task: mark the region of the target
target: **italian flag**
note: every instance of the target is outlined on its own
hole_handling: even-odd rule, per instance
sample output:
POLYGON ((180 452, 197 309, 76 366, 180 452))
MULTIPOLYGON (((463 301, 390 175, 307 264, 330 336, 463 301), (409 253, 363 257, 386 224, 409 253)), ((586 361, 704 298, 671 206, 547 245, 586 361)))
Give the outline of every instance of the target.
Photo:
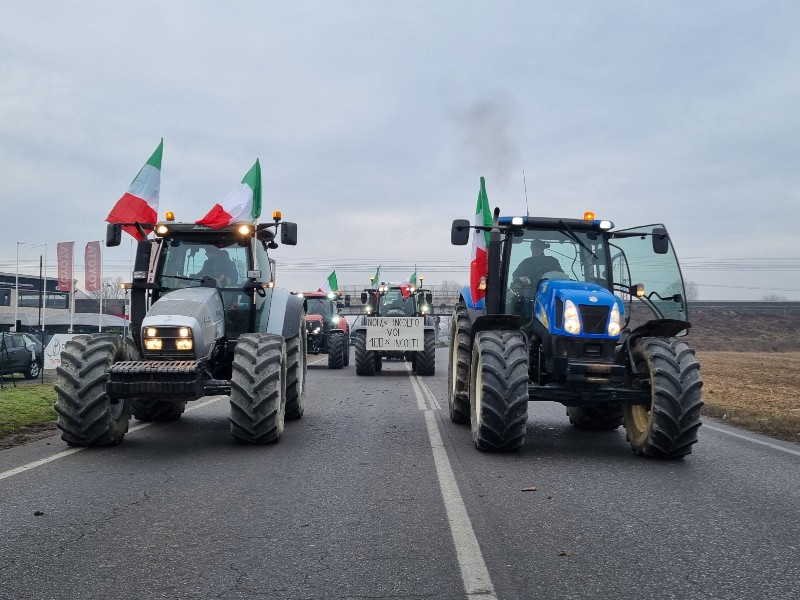
MULTIPOLYGON (((150 231, 157 220, 158 211, 163 141, 163 137, 157 148, 132 182, 128 191, 117 202, 105 220, 110 223, 131 223, 150 224, 150 227, 143 227, 150 231)), ((126 225, 121 228, 138 240, 144 239, 136 226, 132 225, 126 225)))
MULTIPOLYGON (((473 235, 472 258, 470 272, 470 286, 473 303, 485 297, 485 291, 478 288, 481 278, 487 276, 488 272, 487 246, 489 239, 489 231, 474 230, 473 235)), ((480 187, 474 221, 475 226, 491 227, 493 223, 485 186, 485 179, 480 177, 480 187)))
POLYGON ((416 266, 415 271, 411 274, 409 278, 403 281, 401 285, 401 293, 405 299, 410 295, 410 286, 418 287, 417 283, 417 279, 416 266))
POLYGON ((328 277, 325 284, 324 283, 322 287, 318 288, 318 291, 323 292, 338 292, 339 288, 336 274, 335 269, 328 277))
POLYGON ((256 221, 261 214, 261 173, 260 164, 258 158, 252 167, 243 178, 240 184, 233 189, 200 220, 195 223, 216 229, 241 221, 256 221))

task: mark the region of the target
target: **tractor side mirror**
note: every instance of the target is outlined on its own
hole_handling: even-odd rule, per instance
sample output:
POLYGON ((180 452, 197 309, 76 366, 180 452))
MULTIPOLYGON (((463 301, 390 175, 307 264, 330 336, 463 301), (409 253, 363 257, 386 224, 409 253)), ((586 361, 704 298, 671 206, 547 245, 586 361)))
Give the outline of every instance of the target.
POLYGON ((115 247, 120 245, 121 241, 122 225, 119 223, 109 223, 107 226, 106 237, 106 241, 105 243, 107 247, 115 247))
POLYGON ((351 305, 351 299, 350 295, 345 295, 344 298, 344 307, 350 307, 351 305))
POLYGON ((292 222, 288 222, 284 221, 281 225, 281 243, 284 245, 288 245, 293 246, 297 244, 297 224, 292 222))
POLYGON ((432 294, 431 292, 426 292, 424 296, 424 299, 427 304, 431 304, 433 303, 433 299, 432 294))
POLYGON ((367 304, 368 299, 368 295, 367 292, 362 292, 361 295, 360 299, 362 304, 367 304))
POLYGON ((653 251, 657 254, 667 254, 669 250, 669 238, 666 229, 662 228, 654 228, 652 235, 652 243, 653 251))
POLYGON ((470 222, 465 219, 457 219, 453 221, 451 231, 451 245, 465 245, 469 242, 470 222))

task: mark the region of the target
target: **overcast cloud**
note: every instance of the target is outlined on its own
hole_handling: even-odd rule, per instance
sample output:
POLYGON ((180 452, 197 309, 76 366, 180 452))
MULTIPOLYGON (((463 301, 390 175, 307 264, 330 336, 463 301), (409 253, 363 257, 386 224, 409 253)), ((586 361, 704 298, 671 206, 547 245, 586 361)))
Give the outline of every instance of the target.
MULTIPOLYGON (((417 263, 430 284, 453 278, 466 283, 469 249, 449 246, 449 226, 453 218, 472 218, 481 175, 486 177, 490 203, 506 214, 525 213, 524 170, 531 215, 574 217, 589 209, 623 227, 663 221, 683 262, 684 277, 696 283, 701 299, 759 299, 770 294, 800 301, 800 253, 791 216, 800 204, 800 4, 793 1, 658 1, 314 2, 15 2, 0 0, 0 207, 0 272, 15 272, 17 247, 23 272, 38 272, 39 244, 47 244, 49 270, 54 274, 56 241, 75 241, 79 256, 86 241, 104 238, 105 216, 163 137, 164 141, 160 211, 173 210, 179 220, 196 221, 240 180, 257 157, 262 163, 265 219, 275 208, 299 225, 299 245, 277 249, 280 285, 293 289, 317 287, 335 267, 341 284, 366 285, 380 262, 386 279, 402 280, 417 263)), ((126 277, 130 246, 106 251, 106 275, 126 277)))

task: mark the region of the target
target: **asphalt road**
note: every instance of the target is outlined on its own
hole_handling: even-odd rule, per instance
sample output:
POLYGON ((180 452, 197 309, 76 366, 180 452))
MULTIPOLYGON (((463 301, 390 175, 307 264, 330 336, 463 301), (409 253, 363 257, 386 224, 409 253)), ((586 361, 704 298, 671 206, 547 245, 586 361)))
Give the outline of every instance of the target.
POLYGON ((223 599, 391 599, 708 598, 798 598, 800 590, 800 447, 708 422, 692 455, 681 461, 654 461, 632 455, 622 431, 590 433, 572 429, 560 404, 529 405, 528 441, 522 451, 504 455, 484 454, 473 448, 468 427, 449 422, 446 404, 446 350, 439 350, 435 377, 411 378, 403 362, 384 362, 384 371, 375 377, 356 377, 354 365, 340 371, 327 370, 325 357, 310 368, 306 415, 288 425, 280 443, 254 447, 234 445, 228 431, 228 402, 221 396, 194 402, 179 422, 144 426, 134 419, 124 445, 102 449, 71 450, 56 436, 0 452, 0 599, 218 598, 223 599))

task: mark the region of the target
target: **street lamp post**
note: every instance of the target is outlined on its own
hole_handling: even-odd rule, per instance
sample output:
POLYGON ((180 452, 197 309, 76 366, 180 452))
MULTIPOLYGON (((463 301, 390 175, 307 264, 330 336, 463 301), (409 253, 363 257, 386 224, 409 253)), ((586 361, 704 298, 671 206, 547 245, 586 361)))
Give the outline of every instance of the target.
POLYGON ((19 285, 19 249, 20 245, 30 246, 32 248, 41 247, 45 247, 45 257, 46 253, 47 244, 35 244, 16 241, 16 260, 15 283, 15 295, 14 326, 14 330, 18 332, 18 323, 19 313, 18 309, 20 300, 19 285))

